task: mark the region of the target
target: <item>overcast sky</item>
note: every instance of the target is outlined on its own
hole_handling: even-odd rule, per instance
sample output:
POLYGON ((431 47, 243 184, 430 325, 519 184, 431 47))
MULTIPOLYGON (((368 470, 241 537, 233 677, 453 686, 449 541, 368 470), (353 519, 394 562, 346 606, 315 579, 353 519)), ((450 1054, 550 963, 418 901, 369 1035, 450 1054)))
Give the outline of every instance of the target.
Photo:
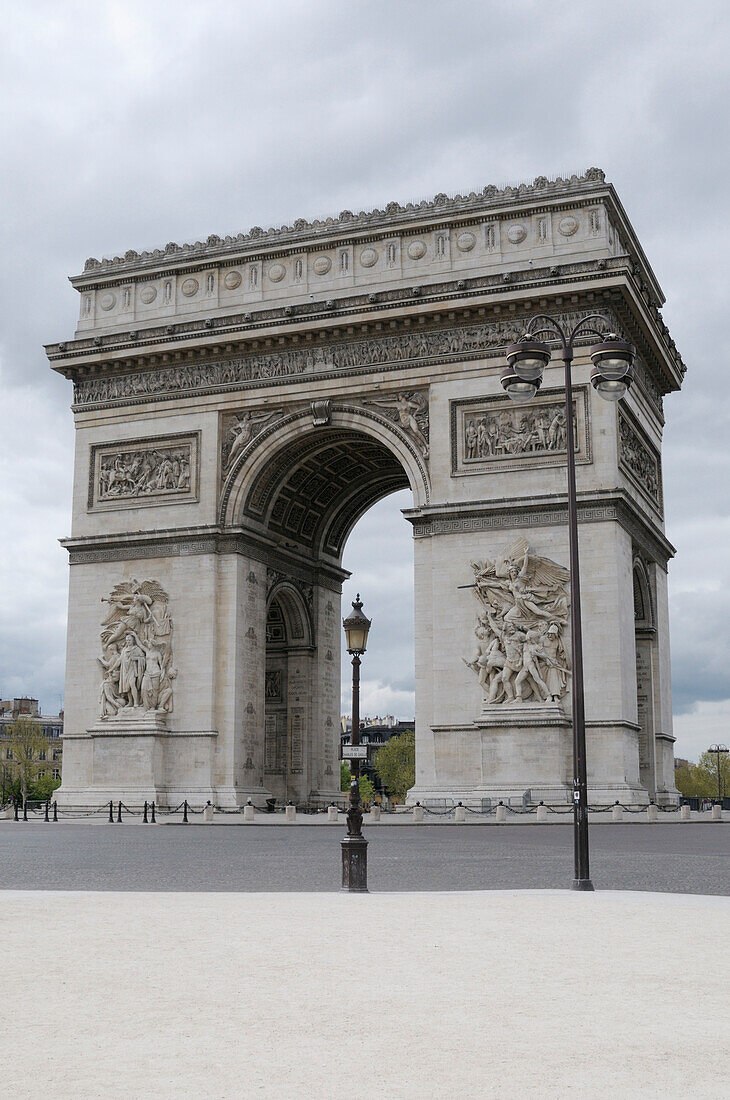
MULTIPOLYGON (((57 709, 63 693, 67 560, 56 540, 69 532, 73 437, 70 384, 51 374, 41 344, 73 335, 78 299, 65 277, 82 269, 85 258, 187 241, 375 205, 602 167, 616 187, 668 298, 664 315, 689 368, 683 392, 667 398, 664 461, 667 534, 679 551, 670 568, 677 753, 693 758, 713 740, 730 740, 730 596, 728 592, 729 491, 727 357, 729 136, 728 132, 730 17, 724 2, 625 2, 374 0, 274 0, 270 2, 85 2, 28 0, 5 8, 0 46, 2 243, 0 357, 2 408, 0 503, 4 537, 0 581, 0 695, 37 694, 47 714, 57 709)), ((413 716, 411 527, 398 515, 410 494, 398 494, 371 511, 355 530, 344 557, 376 623, 364 673, 364 710, 413 716)))

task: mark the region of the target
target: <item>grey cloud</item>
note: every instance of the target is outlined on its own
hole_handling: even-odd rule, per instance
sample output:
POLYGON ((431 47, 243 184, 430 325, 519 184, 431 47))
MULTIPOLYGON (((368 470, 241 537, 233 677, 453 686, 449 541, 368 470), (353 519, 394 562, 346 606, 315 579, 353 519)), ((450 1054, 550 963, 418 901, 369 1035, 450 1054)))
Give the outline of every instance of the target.
MULTIPOLYGON (((690 368, 684 392, 666 400, 665 490, 668 534, 679 550, 670 570, 677 700, 716 698, 723 671, 712 662, 717 640, 704 632, 703 584, 722 591, 725 569, 705 547, 723 541, 718 517, 728 515, 728 454, 724 408, 724 316, 729 288, 724 217, 730 148, 723 131, 729 82, 726 55, 730 18, 725 4, 613 1, 609 15, 604 3, 474 2, 285 2, 264 6, 219 0, 200 6, 161 3, 36 3, 6 11, 0 53, 3 165, 0 187, 3 209, 0 321, 4 426, 12 425, 13 443, 2 448, 3 504, 12 508, 13 543, 3 556, 0 686, 30 677, 50 708, 62 687, 65 564, 54 538, 68 533, 72 443, 69 386, 49 372, 40 344, 72 334, 77 298, 65 280, 90 255, 107 255, 245 229, 452 191, 602 166, 616 185, 668 297, 665 316, 690 368)), ((375 531, 363 520, 346 551, 378 628, 373 637, 373 680, 405 684, 413 661, 409 527, 386 506, 375 531)))

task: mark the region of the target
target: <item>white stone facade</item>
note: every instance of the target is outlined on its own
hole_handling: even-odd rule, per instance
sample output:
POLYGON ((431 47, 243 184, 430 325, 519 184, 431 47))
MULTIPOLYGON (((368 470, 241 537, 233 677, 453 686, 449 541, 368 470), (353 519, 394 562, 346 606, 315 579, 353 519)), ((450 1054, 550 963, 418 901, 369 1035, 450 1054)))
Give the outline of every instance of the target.
MULTIPOLYGON (((76 339, 46 348, 53 367, 73 381, 77 436, 71 561, 64 767, 60 803, 89 806, 111 799, 240 806, 250 797, 326 801, 338 793, 341 550, 354 523, 377 499, 409 485, 415 545, 417 780, 411 799, 520 797, 526 789, 546 801, 565 802, 571 782, 570 696, 559 671, 551 673, 555 697, 548 699, 546 644, 571 659, 564 604, 544 587, 539 637, 534 679, 524 672, 519 688, 528 697, 511 704, 500 681, 490 706, 469 662, 480 605, 474 598, 472 562, 494 561, 523 539, 531 562, 548 561, 558 578, 568 565, 562 372, 552 364, 532 406, 511 407, 498 383, 505 350, 537 312, 573 323, 594 312, 637 347, 637 379, 621 407, 600 401, 589 384, 588 338, 577 349, 574 372, 590 803, 674 799, 666 571, 672 549, 663 532, 661 472, 662 396, 680 387, 684 368, 659 313, 660 291, 614 191, 597 169, 582 177, 400 207, 185 246, 95 262, 72 280, 81 297, 76 339)), ((530 617, 519 600, 512 618, 521 630, 530 617)), ((508 565, 496 572, 496 590, 509 585, 508 565)))

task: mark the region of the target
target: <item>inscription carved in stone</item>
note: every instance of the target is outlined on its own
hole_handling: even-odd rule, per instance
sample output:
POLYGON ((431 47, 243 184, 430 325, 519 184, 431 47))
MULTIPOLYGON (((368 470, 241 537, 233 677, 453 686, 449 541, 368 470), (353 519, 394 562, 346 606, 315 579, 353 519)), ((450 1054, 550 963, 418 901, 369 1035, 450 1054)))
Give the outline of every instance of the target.
POLYGON ((117 584, 108 597, 101 600, 109 605, 109 612, 102 623, 101 638, 102 657, 97 659, 102 671, 102 682, 100 694, 100 717, 107 720, 116 716, 144 718, 145 712, 170 713, 173 708, 173 683, 178 671, 172 667, 172 637, 173 623, 168 608, 168 597, 158 582, 130 580, 117 584))
POLYGON ((660 512, 662 508, 661 470, 659 455, 633 424, 623 409, 618 409, 619 448, 619 461, 621 465, 650 498, 660 512))
POLYGON ((149 503, 156 504, 195 498, 197 487, 197 434, 192 436, 142 440, 108 446, 100 445, 92 447, 90 478, 89 507, 119 507, 149 503))
POLYGON ((526 539, 520 538, 496 559, 472 562, 474 577, 474 593, 480 605, 475 632, 477 641, 475 654, 464 663, 477 675, 487 704, 517 704, 528 701, 557 703, 566 693, 570 667, 563 640, 569 612, 569 570, 549 559, 531 554, 526 539))

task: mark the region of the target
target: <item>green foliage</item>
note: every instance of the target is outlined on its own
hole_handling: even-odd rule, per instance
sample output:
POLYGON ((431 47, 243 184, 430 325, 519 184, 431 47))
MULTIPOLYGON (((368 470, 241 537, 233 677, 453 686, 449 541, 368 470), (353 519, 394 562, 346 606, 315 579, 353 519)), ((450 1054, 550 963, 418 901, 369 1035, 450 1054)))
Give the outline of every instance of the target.
MULTIPOLYGON (((699 763, 682 762, 675 770, 675 784, 683 797, 701 797, 718 798, 718 759, 717 754, 705 752, 700 755, 699 763)), ((730 754, 721 754, 720 759, 720 788, 723 796, 730 795, 730 754)))
POLYGON ((375 753, 374 762, 376 771, 387 792, 400 800, 404 799, 407 792, 415 783, 415 732, 407 731, 397 736, 393 737, 375 753))
MULTIPOLYGON (((361 775, 359 779, 359 789, 361 799, 364 804, 369 805, 373 800, 375 792, 373 782, 365 775, 361 775)), ((349 791, 352 777, 349 765, 346 761, 341 761, 341 791, 349 791)))
POLYGON ((44 763, 41 759, 41 753, 48 753, 50 745, 43 733, 41 723, 31 718, 20 716, 8 725, 7 730, 9 739, 8 745, 12 753, 11 765, 13 775, 20 787, 20 793, 23 800, 29 798, 38 778, 38 772, 44 768, 44 763))
POLYGON ((54 791, 61 785, 60 779, 54 779, 52 775, 46 775, 39 778, 33 785, 29 794, 29 798, 44 801, 52 800, 54 791))

